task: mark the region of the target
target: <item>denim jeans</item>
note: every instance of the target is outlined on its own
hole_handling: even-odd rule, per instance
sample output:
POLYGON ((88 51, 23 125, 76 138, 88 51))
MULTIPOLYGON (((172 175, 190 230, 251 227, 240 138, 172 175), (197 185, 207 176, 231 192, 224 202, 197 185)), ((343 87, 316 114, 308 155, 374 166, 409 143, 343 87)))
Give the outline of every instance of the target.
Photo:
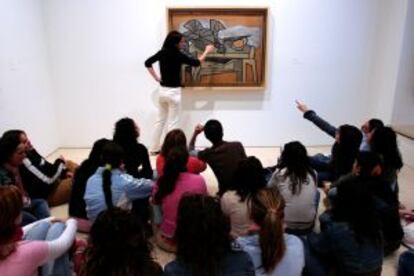
MULTIPOLYGON (((24 237, 25 240, 38 240, 51 241, 57 239, 61 235, 65 228, 65 224, 61 223, 55 223, 51 224, 50 222, 42 222, 30 229, 28 233, 24 237)), ((41 267, 40 271, 41 271, 40 275, 45 276, 53 275, 60 276, 70 276, 71 274, 69 255, 67 252, 60 257, 55 260, 48 261, 48 263, 41 267)))
POLYGON ((31 199, 31 202, 29 207, 24 208, 24 212, 28 212, 34 216, 38 220, 49 217, 50 215, 49 207, 46 201, 47 200, 35 198, 37 199, 31 199))
POLYGON ((22 210, 22 219, 21 226, 24 226, 34 222, 38 219, 30 213, 30 212, 22 210))
POLYGON ((409 250, 401 254, 401 255, 399 259, 398 274, 398 276, 414 276, 414 250, 409 250))

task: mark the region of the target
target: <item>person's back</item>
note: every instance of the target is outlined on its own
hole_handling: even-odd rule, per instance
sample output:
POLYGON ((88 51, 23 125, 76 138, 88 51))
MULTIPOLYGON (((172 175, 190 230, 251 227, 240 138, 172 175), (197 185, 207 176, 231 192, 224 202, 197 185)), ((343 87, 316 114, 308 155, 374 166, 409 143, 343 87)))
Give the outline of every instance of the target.
POLYGON ((237 238, 237 241, 243 249, 245 251, 249 254, 254 264, 256 272, 256 275, 269 275, 276 276, 281 275, 298 276, 302 274, 303 267, 305 262, 304 257, 304 249, 302 241, 297 237, 293 235, 285 234, 284 237, 284 241, 286 246, 286 250, 282 258, 273 271, 267 273, 263 270, 262 266, 261 255, 261 250, 259 241, 259 237, 256 233, 255 235, 246 236, 237 238))
POLYGON ((221 210, 218 202, 212 197, 204 195, 185 195, 179 203, 178 209, 176 237, 177 246, 176 255, 176 259, 165 266, 165 275, 254 275, 254 270, 252 262, 248 255, 238 249, 232 248, 230 236, 230 226, 227 218, 221 210))
MULTIPOLYGON (((132 209, 132 199, 144 198, 149 196, 152 188, 152 181, 145 179, 137 179, 125 173, 118 169, 111 170, 111 183, 112 201, 114 206, 121 207, 125 209, 132 209)), ((88 220, 94 221, 99 213, 107 208, 107 205, 105 201, 105 194, 103 188, 103 173, 106 168, 102 167, 99 167, 94 175, 89 178, 87 184, 84 197, 86 205, 86 209, 88 220)))
POLYGON ((356 234, 350 225, 346 222, 328 221, 325 225, 323 230, 320 235, 314 234, 308 237, 311 249, 321 254, 322 258, 332 257, 337 265, 337 269, 341 274, 339 275, 349 275, 346 273, 351 273, 355 274, 362 273, 366 273, 376 271, 381 268, 383 256, 382 243, 373 241, 369 239, 360 236, 356 234))
POLYGON ((237 167, 238 163, 242 160, 246 158, 246 154, 243 145, 239 142, 229 142, 223 141, 222 143, 218 144, 199 152, 198 154, 198 158, 206 162, 210 166, 214 173, 217 179, 219 187, 219 194, 223 195, 222 194, 229 189, 232 185, 234 173, 237 167))
POLYGON ((286 170, 276 170, 268 184, 271 186, 277 187, 285 201, 284 220, 288 229, 306 229, 313 226, 317 210, 317 184, 315 183, 315 179, 312 175, 308 174, 305 182, 301 183, 301 190, 293 194, 291 187, 292 183, 290 178, 284 176, 286 170))
MULTIPOLYGON (((207 189, 206 184, 202 176, 185 172, 181 172, 176 182, 175 186, 174 191, 163 198, 161 206, 163 215, 162 222, 160 225, 160 228, 165 236, 169 237, 173 237, 175 232, 176 226, 176 221, 178 204, 183 196, 183 195, 188 194, 207 194, 207 189)), ((156 187, 154 191, 156 193, 158 186, 154 186, 156 187)))
POLYGON ((283 221, 284 207, 284 202, 283 198, 277 189, 273 187, 269 187, 260 190, 253 196, 249 200, 249 213, 252 220, 255 224, 256 228, 252 230, 249 236, 240 237, 236 240, 243 250, 249 254, 255 266, 256 275, 283 275, 298 276, 302 275, 302 271, 305 263, 304 252, 304 248, 302 242, 298 237, 284 233, 283 221))
MULTIPOLYGON (((328 262, 342 275, 348 275, 368 273, 372 273, 372 275, 379 275, 381 269, 383 258, 383 242, 380 222, 376 213, 373 198, 366 184, 361 179, 344 184, 337 185, 337 191, 332 209, 320 216, 321 226, 321 233, 317 234, 313 233, 307 238, 310 246, 310 252, 316 256, 321 262, 328 262)), ((313 269, 318 266, 317 261, 316 264, 309 264, 309 269, 313 269)))
POLYGON ((90 245, 86 251, 85 264, 81 272, 81 276, 116 275, 134 275, 138 276, 151 275, 158 276, 162 275, 162 267, 151 257, 152 246, 144 230, 144 226, 140 220, 130 212, 114 207, 101 213, 97 218, 91 229, 90 236, 90 245))
POLYGON ((230 218, 231 226, 231 234, 233 238, 240 236, 247 235, 250 227, 253 224, 250 218, 248 210, 248 200, 260 190, 266 187, 267 182, 263 173, 264 169, 260 160, 253 156, 249 156, 249 157, 240 161, 234 174, 234 182, 231 190, 224 193, 220 200, 221 208, 224 214, 230 218))

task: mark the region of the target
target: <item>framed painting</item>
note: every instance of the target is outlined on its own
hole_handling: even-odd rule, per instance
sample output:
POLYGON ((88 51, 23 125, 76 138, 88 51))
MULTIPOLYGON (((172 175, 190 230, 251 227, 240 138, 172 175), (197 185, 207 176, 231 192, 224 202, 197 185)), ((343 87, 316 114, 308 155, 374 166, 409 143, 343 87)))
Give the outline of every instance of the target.
POLYGON ((186 42, 184 53, 195 58, 202 53, 206 45, 211 44, 215 45, 215 50, 208 55, 204 63, 199 67, 192 67, 184 65, 182 69, 182 83, 188 87, 261 87, 265 85, 267 17, 267 8, 262 8, 168 8, 168 25, 169 31, 176 30, 184 35, 186 42))

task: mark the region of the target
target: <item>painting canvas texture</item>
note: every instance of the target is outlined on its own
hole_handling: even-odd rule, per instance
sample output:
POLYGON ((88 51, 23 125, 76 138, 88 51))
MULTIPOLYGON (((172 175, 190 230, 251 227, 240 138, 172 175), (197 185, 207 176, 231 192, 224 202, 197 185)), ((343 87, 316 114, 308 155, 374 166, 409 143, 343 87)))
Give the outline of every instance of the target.
POLYGON ((211 44, 215 45, 215 50, 207 56, 206 61, 199 67, 192 67, 184 65, 182 69, 182 81, 184 86, 203 87, 263 87, 265 79, 266 34, 267 9, 168 9, 169 30, 177 30, 185 36, 186 46, 182 51, 186 54, 195 58, 202 53, 206 45, 211 44))

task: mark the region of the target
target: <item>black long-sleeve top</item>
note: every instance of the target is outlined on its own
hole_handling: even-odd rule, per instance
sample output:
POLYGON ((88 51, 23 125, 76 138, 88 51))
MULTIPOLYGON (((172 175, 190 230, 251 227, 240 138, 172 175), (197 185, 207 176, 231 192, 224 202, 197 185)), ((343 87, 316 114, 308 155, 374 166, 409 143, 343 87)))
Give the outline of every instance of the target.
POLYGON ((159 61, 161 77, 161 85, 167 87, 181 87, 181 65, 186 64, 192 66, 200 66, 200 60, 192 58, 184 54, 178 49, 162 49, 152 56, 145 61, 145 65, 147 68, 151 67, 154 62, 159 61))

